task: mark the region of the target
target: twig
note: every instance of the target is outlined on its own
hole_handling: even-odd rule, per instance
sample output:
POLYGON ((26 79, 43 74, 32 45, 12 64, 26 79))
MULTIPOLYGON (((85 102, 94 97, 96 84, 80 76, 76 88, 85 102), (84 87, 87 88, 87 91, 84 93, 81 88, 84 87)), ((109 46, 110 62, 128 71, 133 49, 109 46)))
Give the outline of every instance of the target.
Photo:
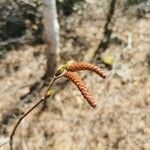
POLYGON ((5 138, 5 139, 0 140, 0 148, 11 141, 10 140, 9 138, 5 138))
POLYGON ((11 43, 22 42, 24 41, 26 37, 24 36, 21 37, 13 39, 9 39, 5 41, 0 42, 0 46, 5 46, 11 43))
POLYGON ((10 150, 13 150, 13 138, 18 127, 22 120, 33 110, 40 104, 44 101, 45 101, 52 95, 51 88, 54 83, 58 78, 62 77, 62 75, 58 76, 54 76, 53 80, 52 81, 49 85, 47 90, 44 96, 42 97, 41 98, 33 107, 29 110, 19 119, 14 128, 10 136, 10 141, 9 142, 10 146, 10 150))
POLYGON ((115 13, 115 9, 116 3, 117 0, 111 0, 109 6, 109 8, 108 13, 106 17, 107 17, 106 20, 106 24, 105 22, 104 28, 103 37, 95 51, 92 58, 91 62, 95 62, 93 61, 96 60, 99 55, 105 51, 108 47, 110 43, 110 38, 112 34, 113 31, 111 25, 113 17, 115 13))

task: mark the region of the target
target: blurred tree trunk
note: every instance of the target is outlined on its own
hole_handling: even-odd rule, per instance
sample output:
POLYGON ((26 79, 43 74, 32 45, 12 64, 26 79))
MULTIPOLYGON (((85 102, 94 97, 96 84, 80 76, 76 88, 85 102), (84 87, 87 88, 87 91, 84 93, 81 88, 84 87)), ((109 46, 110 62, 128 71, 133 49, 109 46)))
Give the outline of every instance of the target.
POLYGON ((43 17, 44 31, 45 39, 47 43, 46 56, 47 54, 47 68, 46 77, 52 76, 54 74, 57 64, 57 63, 59 56, 59 26, 57 16, 56 1, 54 0, 43 0, 43 17))

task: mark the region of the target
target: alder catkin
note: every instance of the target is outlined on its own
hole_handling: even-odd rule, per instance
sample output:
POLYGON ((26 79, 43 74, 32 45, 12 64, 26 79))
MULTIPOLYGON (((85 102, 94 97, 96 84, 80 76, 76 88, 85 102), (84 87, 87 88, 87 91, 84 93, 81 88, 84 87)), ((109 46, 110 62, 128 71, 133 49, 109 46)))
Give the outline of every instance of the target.
POLYGON ((77 62, 73 63, 70 63, 66 64, 66 70, 73 72, 76 71, 85 70, 89 70, 96 73, 97 74, 101 77, 104 78, 106 78, 106 75, 102 69, 93 64, 88 63, 84 62, 75 63, 77 62))
POLYGON ((68 78, 70 80, 76 85, 83 96, 92 107, 95 108, 96 107, 96 103, 91 95, 88 91, 85 85, 84 86, 84 82, 83 82, 78 74, 74 72, 67 71, 64 73, 64 77, 68 78))

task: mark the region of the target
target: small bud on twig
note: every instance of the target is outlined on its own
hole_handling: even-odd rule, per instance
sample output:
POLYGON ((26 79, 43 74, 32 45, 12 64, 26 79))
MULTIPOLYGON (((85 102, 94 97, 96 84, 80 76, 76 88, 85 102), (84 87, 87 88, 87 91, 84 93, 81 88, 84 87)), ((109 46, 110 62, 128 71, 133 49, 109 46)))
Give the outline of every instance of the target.
POLYGON ((60 75, 65 71, 66 67, 67 66, 64 65, 60 66, 57 70, 55 74, 55 78, 56 77, 60 75))

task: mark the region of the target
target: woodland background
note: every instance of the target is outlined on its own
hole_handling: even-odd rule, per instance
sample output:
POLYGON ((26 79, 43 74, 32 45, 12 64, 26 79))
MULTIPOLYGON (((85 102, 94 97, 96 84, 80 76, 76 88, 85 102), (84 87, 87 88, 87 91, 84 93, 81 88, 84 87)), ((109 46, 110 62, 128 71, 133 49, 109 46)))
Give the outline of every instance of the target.
MULTIPOLYGON (((91 62, 103 68, 108 75, 107 79, 103 80, 93 73, 85 72, 81 72, 82 76, 86 75, 84 81, 97 102, 96 109, 91 108, 74 85, 65 79, 61 79, 55 86, 55 95, 44 104, 35 109, 30 115, 25 118, 19 127, 15 136, 14 146, 16 150, 45 150, 49 149, 58 150, 134 150, 150 150, 150 59, 150 0, 57 0, 58 19, 60 27, 60 52, 56 55, 59 65, 64 63, 69 60, 91 62)), ((45 53, 47 44, 44 39, 43 30, 42 0, 0 0, 0 143, 6 139, 10 134, 16 122, 22 113, 26 112, 42 95, 46 88, 45 84, 46 63, 47 61, 45 53)), ((0 149, 5 150, 9 149, 8 143, 0 149)))

